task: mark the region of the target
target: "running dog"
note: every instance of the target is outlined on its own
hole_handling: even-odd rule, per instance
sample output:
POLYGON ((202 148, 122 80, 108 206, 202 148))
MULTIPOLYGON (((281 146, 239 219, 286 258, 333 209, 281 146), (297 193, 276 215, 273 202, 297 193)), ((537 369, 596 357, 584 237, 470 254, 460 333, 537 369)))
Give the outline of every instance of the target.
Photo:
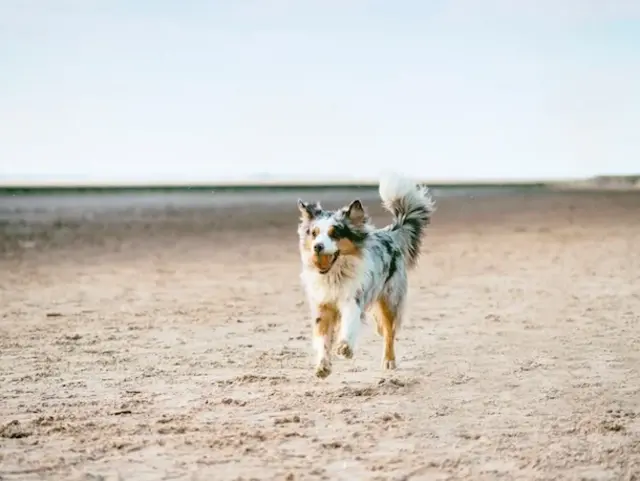
POLYGON ((311 312, 313 327, 313 346, 317 354, 315 371, 316 377, 325 378, 331 374, 334 340, 336 355, 349 359, 353 357, 359 330, 367 312, 374 313, 378 334, 384 338, 382 369, 396 369, 395 337, 401 325, 407 296, 407 271, 417 264, 423 236, 435 209, 435 202, 428 189, 400 176, 390 175, 382 178, 378 187, 383 207, 393 215, 393 223, 383 228, 376 228, 370 220, 360 200, 356 199, 347 206, 335 211, 324 210, 319 203, 308 203, 298 199, 298 206, 301 216, 298 229, 302 270, 301 277, 311 312))

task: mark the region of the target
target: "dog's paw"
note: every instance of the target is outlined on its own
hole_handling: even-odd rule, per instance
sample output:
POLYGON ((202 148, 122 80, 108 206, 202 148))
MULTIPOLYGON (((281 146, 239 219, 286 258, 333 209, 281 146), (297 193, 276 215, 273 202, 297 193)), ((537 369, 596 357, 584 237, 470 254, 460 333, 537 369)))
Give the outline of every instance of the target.
POLYGON ((337 344, 336 350, 336 354, 341 357, 346 359, 350 359, 353 358, 353 350, 347 341, 342 341, 337 344))
POLYGON ((316 366, 315 373, 316 377, 323 379, 327 377, 331 374, 332 369, 331 368, 331 364, 327 360, 323 360, 316 366))
POLYGON ((385 370, 395 370, 396 368, 396 364, 395 360, 390 360, 384 359, 382 362, 382 369, 385 370))

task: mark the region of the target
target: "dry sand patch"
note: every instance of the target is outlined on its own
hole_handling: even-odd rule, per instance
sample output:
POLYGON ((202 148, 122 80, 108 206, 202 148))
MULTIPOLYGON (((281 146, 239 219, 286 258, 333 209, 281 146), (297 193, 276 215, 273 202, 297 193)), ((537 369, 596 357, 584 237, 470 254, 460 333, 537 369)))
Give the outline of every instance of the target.
MULTIPOLYGON (((366 328, 354 361, 336 361, 333 374, 323 382, 313 377, 309 323, 299 284, 295 233, 296 205, 281 201, 211 208, 203 206, 93 214, 90 221, 60 220, 61 212, 49 213, 50 221, 2 225, 0 268, 0 477, 8 480, 73 479, 296 480, 559 479, 612 480, 640 478, 640 197, 636 194, 561 194, 556 193, 442 199, 420 266, 411 276, 410 318, 398 339, 399 370, 391 374, 380 371, 381 340, 366 328)), ((371 199, 365 199, 379 223, 387 220, 371 199)))

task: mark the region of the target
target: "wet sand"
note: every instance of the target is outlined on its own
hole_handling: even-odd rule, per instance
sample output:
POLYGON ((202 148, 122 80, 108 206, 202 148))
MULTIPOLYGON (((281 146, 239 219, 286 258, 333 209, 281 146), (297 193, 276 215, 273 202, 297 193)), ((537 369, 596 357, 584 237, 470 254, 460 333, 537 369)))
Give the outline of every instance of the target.
MULTIPOLYGON (((4 480, 346 480, 640 480, 640 195, 631 193, 479 193, 472 196, 442 195, 418 268, 412 272, 409 316, 398 340, 398 371, 380 371, 381 340, 372 325, 365 329, 353 361, 336 360, 333 374, 326 380, 315 379, 310 344, 310 322, 298 280, 295 193, 209 196, 89 196, 0 198, 0 477, 4 480)), ((372 192, 302 193, 308 199, 321 197, 332 207, 359 195, 380 225, 388 221, 372 192)))

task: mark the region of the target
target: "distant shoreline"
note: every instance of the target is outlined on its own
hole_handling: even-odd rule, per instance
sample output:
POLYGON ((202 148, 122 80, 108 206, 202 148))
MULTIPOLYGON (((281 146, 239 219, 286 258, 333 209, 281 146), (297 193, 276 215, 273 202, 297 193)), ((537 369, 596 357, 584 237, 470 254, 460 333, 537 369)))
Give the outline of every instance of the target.
MULTIPOLYGON (((125 182, 112 183, 102 182, 42 182, 0 181, 0 194, 42 194, 115 192, 162 192, 217 191, 221 192, 246 191, 260 191, 264 190, 277 191, 306 190, 334 190, 373 189, 377 188, 377 180, 348 180, 286 181, 230 181, 208 182, 125 182)), ((507 179, 477 180, 425 180, 421 182, 431 187, 443 190, 456 189, 488 189, 557 190, 624 190, 640 191, 640 175, 633 176, 600 176, 588 179, 519 180, 507 179)))
MULTIPOLYGON (((301 183, 297 182, 287 183, 280 182, 266 183, 250 183, 231 182, 227 183, 203 184, 175 184, 169 183, 161 184, 157 183, 149 184, 136 183, 124 184, 51 184, 7 185, 0 184, 0 194, 24 194, 105 193, 179 192, 184 193, 194 192, 249 192, 270 191, 274 192, 297 191, 322 191, 327 190, 340 191, 363 190, 376 190, 378 184, 371 182, 361 182, 301 183)), ((478 182, 470 183, 424 183, 431 188, 441 190, 514 189, 545 189, 547 184, 532 182, 510 183, 482 183, 478 182)))

